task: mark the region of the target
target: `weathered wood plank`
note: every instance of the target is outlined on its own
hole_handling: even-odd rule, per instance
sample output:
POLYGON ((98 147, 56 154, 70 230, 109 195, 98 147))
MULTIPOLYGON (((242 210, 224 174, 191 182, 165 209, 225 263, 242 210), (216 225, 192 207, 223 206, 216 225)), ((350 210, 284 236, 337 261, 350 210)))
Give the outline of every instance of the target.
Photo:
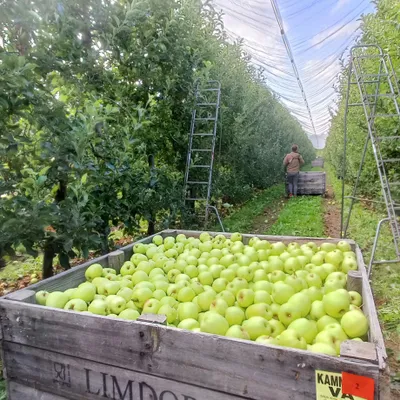
POLYGON ((224 392, 236 396, 243 396, 258 400, 307 400, 315 397, 315 369, 337 372, 348 372, 374 378, 378 385, 379 367, 370 363, 315 354, 294 349, 263 345, 211 335, 180 330, 153 324, 114 320, 103 317, 82 314, 11 301, 0 300, 0 315, 3 326, 4 340, 49 351, 55 349, 62 354, 73 357, 77 356, 95 362, 104 363, 124 369, 133 369, 140 372, 224 392))
POLYGON ((108 255, 108 267, 111 268, 115 269, 119 274, 120 269, 125 261, 125 255, 124 251, 118 250, 113 252, 108 255))
POLYGON ((36 302, 35 299, 35 291, 28 289, 22 289, 5 295, 5 298, 8 299, 16 301, 21 301, 34 304, 36 302))
POLYGON ((363 311, 368 318, 370 326, 369 333, 369 342, 376 344, 380 368, 382 369, 386 368, 386 363, 387 355, 382 332, 380 325, 372 292, 368 278, 364 261, 360 248, 357 246, 355 251, 356 253, 359 269, 362 273, 362 287, 363 307, 363 311))
POLYGON ((354 359, 358 359, 370 362, 377 364, 379 363, 375 344, 367 342, 361 342, 348 340, 341 343, 340 354, 341 357, 349 357, 354 359))
POLYGON ((22 385, 16 382, 10 381, 9 384, 8 396, 8 400, 69 400, 65 397, 61 397, 51 393, 40 391, 40 390, 22 385))
POLYGON ((9 370, 9 377, 13 381, 71 399, 97 400, 103 398, 118 400, 155 400, 159 399, 206 400, 231 400, 244 398, 202 388, 171 380, 165 379, 131 370, 114 367, 106 364, 93 362, 76 357, 67 356, 53 352, 40 350, 27 346, 23 346, 10 343, 6 343, 6 360, 11 366, 9 370))
POLYGON ((363 284, 362 272, 358 270, 359 271, 349 271, 347 275, 348 275, 347 280, 347 290, 350 291, 355 291, 362 295, 362 282, 363 284))

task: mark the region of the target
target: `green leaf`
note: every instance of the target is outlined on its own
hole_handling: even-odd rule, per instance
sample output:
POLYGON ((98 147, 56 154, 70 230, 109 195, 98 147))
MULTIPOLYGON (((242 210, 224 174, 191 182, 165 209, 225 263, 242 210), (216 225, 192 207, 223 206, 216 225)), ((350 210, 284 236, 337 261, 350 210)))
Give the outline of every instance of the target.
POLYGON ((47 176, 45 175, 41 175, 43 176, 39 176, 39 178, 37 180, 38 185, 41 185, 45 183, 47 179, 47 176))
POLYGON ((46 166, 48 167, 44 167, 39 173, 39 176, 46 175, 48 171, 51 167, 50 166, 46 166))
POLYGON ((81 181, 81 183, 84 184, 88 181, 87 180, 88 174, 86 173, 82 176, 81 181))

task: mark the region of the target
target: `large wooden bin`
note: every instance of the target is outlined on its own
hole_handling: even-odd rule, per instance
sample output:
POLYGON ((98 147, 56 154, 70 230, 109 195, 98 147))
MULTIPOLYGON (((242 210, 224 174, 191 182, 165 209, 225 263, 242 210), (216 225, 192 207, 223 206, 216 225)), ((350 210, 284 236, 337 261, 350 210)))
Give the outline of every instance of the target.
POLYGON ((315 167, 319 167, 323 168, 324 166, 324 159, 322 158, 318 158, 313 161, 312 162, 312 166, 315 167))
MULTIPOLYGON (((300 195, 324 195, 326 191, 326 172, 300 172, 299 175, 298 185, 298 189, 297 194, 300 195)), ((288 194, 288 184, 286 181, 286 190, 288 194)))
MULTIPOLYGON (((64 273, 3 297, 0 301, 1 335, 2 355, 10 400, 98 400, 102 399, 125 400, 215 400, 242 399, 269 400, 309 400, 316 398, 316 371, 327 371, 333 373, 349 373, 374 379, 375 400, 389 399, 386 368, 386 352, 361 252, 355 243, 350 242, 358 257, 359 271, 352 271, 347 284, 362 293, 364 301, 363 309, 370 322, 369 342, 342 342, 341 357, 332 357, 294 349, 266 345, 177 329, 151 322, 127 321, 49 308, 34 304, 34 292, 40 290, 64 290, 84 282, 84 271, 93 263, 115 267, 131 257, 133 244, 118 251, 91 261, 64 273)), ((297 242, 302 243, 312 240, 318 243, 338 240, 260 236, 270 241, 297 242)), ((200 232, 174 231, 162 231, 163 236, 182 234, 198 236, 200 232)), ((330 380, 334 394, 342 380, 336 377, 330 380)), ((243 235, 246 241, 253 235, 243 235)), ((141 242, 152 241, 150 236, 141 242)))

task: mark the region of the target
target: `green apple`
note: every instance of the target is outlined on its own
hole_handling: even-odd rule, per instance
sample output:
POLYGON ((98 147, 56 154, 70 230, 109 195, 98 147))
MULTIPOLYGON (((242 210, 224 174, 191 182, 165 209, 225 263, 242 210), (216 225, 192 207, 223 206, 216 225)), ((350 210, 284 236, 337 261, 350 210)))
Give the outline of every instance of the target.
POLYGON ((167 304, 171 306, 172 307, 177 306, 178 303, 176 299, 172 297, 168 296, 166 296, 160 300, 160 304, 163 305, 167 304))
POLYGON ((299 304, 295 303, 286 303, 282 305, 281 305, 278 312, 278 317, 280 322, 286 326, 289 326, 293 321, 298 319, 302 317, 300 306, 299 304))
POLYGON ((119 315, 126 307, 126 305, 127 301, 123 297, 116 295, 111 295, 106 298, 106 300, 107 308, 108 312, 119 315))
POLYGON ((159 302, 162 298, 166 297, 166 294, 163 290, 159 289, 158 289, 153 292, 153 298, 159 300, 159 302))
POLYGON ((77 299, 73 299, 68 301, 64 307, 65 310, 69 310, 81 312, 83 311, 87 311, 88 309, 87 303, 83 300, 78 298, 77 299))
POLYGON ((142 281, 135 285, 136 286, 132 289, 135 290, 141 288, 146 288, 152 291, 152 293, 155 289, 155 288, 154 284, 148 281, 142 281))
POLYGON ((315 266, 321 265, 325 262, 324 255, 319 252, 312 256, 311 260, 310 260, 312 264, 317 265, 315 266))
POLYGON ((243 238, 241 234, 237 232, 235 232, 231 234, 230 240, 233 242, 238 242, 238 241, 242 242, 243 238))
POLYGON ((102 273, 104 277, 108 276, 109 275, 117 275, 116 270, 112 268, 103 268, 103 269, 102 273))
POLYGON ((200 241, 204 243, 205 242, 210 241, 212 239, 210 234, 207 232, 202 232, 199 237, 200 241))
POLYGON ((230 326, 237 325, 241 325, 245 318, 245 313, 241 308, 234 306, 232 306, 227 308, 225 313, 225 317, 228 322, 230 326))
POLYGON ((275 303, 277 303, 281 305, 287 302, 295 293, 295 291, 292 286, 289 285, 283 282, 279 281, 279 282, 274 283, 272 296, 275 303))
POLYGON ((210 307, 212 302, 215 300, 216 296, 215 292, 213 291, 206 290, 198 295, 197 297, 198 297, 197 301, 198 305, 202 311, 208 311, 210 307))
POLYGON ((200 282, 196 281, 192 281, 192 284, 191 282, 190 286, 194 291, 196 295, 198 295, 203 292, 204 292, 204 288, 202 284, 200 282))
POLYGON ((279 320, 279 318, 278 314, 280 309, 280 305, 276 303, 272 303, 271 306, 272 317, 277 320, 279 320))
POLYGON ((326 328, 322 331, 318 333, 315 339, 315 343, 324 343, 331 346, 335 349, 337 355, 339 355, 341 342, 347 339, 346 335, 342 336, 341 332, 342 330, 340 326, 341 325, 334 324, 331 326, 337 326, 340 331, 331 330, 327 330, 326 328), (345 337, 346 338, 342 340, 341 337, 345 337))
POLYGON ((320 300, 315 300, 311 305, 310 315, 311 319, 315 320, 316 321, 323 317, 325 315, 326 315, 324 308, 323 302, 320 300))
POLYGON ((261 291, 265 291, 269 293, 271 296, 273 289, 273 284, 270 282, 264 281, 260 281, 254 283, 253 289, 255 292, 261 290, 261 291))
POLYGON ((157 314, 161 315, 165 315, 169 324, 174 322, 177 318, 178 314, 176 309, 170 305, 168 304, 163 304, 158 310, 157 314))
POLYGON ((139 312, 135 310, 131 309, 124 309, 117 317, 126 320, 135 320, 139 318, 140 316, 139 312))
POLYGON ((188 318, 192 318, 196 320, 198 319, 198 306, 195 304, 191 302, 186 302, 184 303, 180 303, 178 306, 178 317, 180 321, 181 321, 188 318))
POLYGON ((98 299, 96 299, 91 302, 87 310, 94 314, 101 315, 107 315, 108 307, 106 301, 98 299))
POLYGON ((310 312, 311 308, 311 303, 312 305, 310 298, 304 293, 295 293, 288 301, 289 304, 295 304, 298 308, 300 310, 301 314, 302 317, 306 317, 310 312))
POLYGON ((325 257, 325 262, 328 263, 335 265, 333 266, 339 267, 343 260, 343 253, 339 250, 337 249, 327 253, 325 257))
POLYGON ((163 244, 163 237, 160 235, 155 235, 154 237, 153 235, 152 242, 157 246, 159 246, 163 244))
POLYGON ((128 308, 138 311, 140 311, 140 309, 136 306, 132 300, 128 301, 126 304, 126 308, 128 308))
POLYGON ((305 339, 296 331, 292 329, 287 329, 278 336, 277 339, 278 343, 280 346, 289 347, 306 350, 307 348, 307 344, 305 339))
POLYGON ((212 273, 208 271, 203 271, 205 272, 201 272, 198 276, 199 282, 203 285, 210 285, 212 284, 214 279, 212 273))
POLYGON ((339 289, 324 295, 323 299, 324 309, 326 314, 334 318, 340 318, 349 310, 350 304, 350 296, 348 292, 343 289, 339 289))
POLYGON ((273 284, 274 283, 282 281, 286 281, 285 280, 287 276, 283 271, 277 270, 275 271, 273 271, 270 275, 270 280, 273 284))
POLYGON ((274 338, 278 336, 286 329, 284 325, 279 321, 275 319, 271 319, 269 322, 271 329, 271 336, 274 338))
POLYGON ((311 346, 310 345, 309 351, 313 352, 314 353, 318 353, 333 356, 337 356, 337 353, 333 345, 325 343, 316 343, 311 346))
POLYGON ((225 318, 218 313, 214 312, 207 312, 202 319, 200 326, 202 332, 220 335, 224 336, 229 328, 229 324, 225 318))
POLYGON ((318 288, 322 287, 322 280, 320 276, 318 274, 314 273, 309 273, 305 278, 306 281, 309 287, 318 287, 318 288))
POLYGON ((210 311, 218 312, 220 315, 225 316, 226 310, 228 309, 228 305, 224 299, 220 298, 215 298, 217 299, 213 300, 210 306, 210 311))
POLYGON ((336 319, 328 315, 324 315, 324 316, 319 319, 318 318, 317 325, 318 331, 321 332, 327 326, 331 324, 339 324, 339 321, 336 319))
POLYGON ((229 282, 226 279, 222 278, 218 278, 216 279, 215 279, 212 285, 212 287, 215 291, 215 292, 219 293, 225 290, 229 282))
POLYGON ((263 290, 256 290, 254 293, 254 304, 261 303, 271 304, 272 303, 272 299, 270 294, 267 291, 263 290))
POLYGON ((133 264, 137 266, 141 261, 146 261, 148 260, 147 256, 143 253, 144 254, 136 253, 134 254, 133 254, 130 260, 133 264))
POLYGON ((132 295, 132 300, 137 307, 139 308, 143 308, 145 302, 151 298, 153 293, 149 288, 137 288, 139 289, 135 289, 132 295))
POLYGON ((243 322, 242 327, 246 330, 249 335, 251 340, 255 340, 260 336, 261 336, 265 335, 270 336, 271 332, 271 327, 268 322, 267 320, 262 317, 258 316, 255 316, 248 319, 243 322))
POLYGON ((250 337, 246 330, 241 326, 239 325, 232 325, 228 330, 225 335, 227 337, 233 338, 246 340, 250 340, 250 337))
POLYGON ((179 290, 177 299, 178 301, 183 303, 192 301, 196 294, 192 288, 190 287, 183 287, 183 288, 179 290))
POLYGON ((250 289, 240 289, 236 296, 236 299, 239 305, 240 306, 245 308, 250 306, 254 301, 254 291, 250 289))
POLYGON ((311 287, 307 289, 306 293, 312 302, 318 300, 322 300, 323 296, 323 288, 311 287))
POLYGON ((279 255, 283 253, 286 249, 286 247, 284 243, 280 242, 276 242, 271 244, 271 254, 275 255, 279 255))
POLYGON ((233 291, 229 288, 231 287, 232 284, 236 291, 234 294, 236 295, 241 289, 247 289, 249 286, 248 281, 242 278, 236 277, 234 280, 227 285, 227 290, 233 291))
POLYGON ((148 300, 144 303, 143 310, 143 314, 157 314, 159 309, 160 309, 161 305, 159 300, 153 298, 148 300))
MULTIPOLYGON (((44 290, 40 290, 42 291, 38 291, 35 295, 35 297, 37 304, 44 306, 46 305, 46 301, 49 294, 50 293, 44 290)), ((65 290, 64 294, 70 298, 70 295, 65 290)), ((73 292, 76 289, 72 289, 73 292)))
POLYGON ((272 255, 272 256, 269 257, 268 262, 268 271, 265 272, 270 272, 277 271, 279 270, 283 272, 284 266, 284 264, 282 260, 277 256, 272 255))
POLYGON ((85 273, 85 277, 88 281, 92 281, 93 279, 97 277, 101 277, 103 273, 103 268, 100 264, 96 263, 91 265, 86 269, 85 273))
POLYGON ((296 271, 301 269, 302 266, 297 258, 298 257, 291 257, 284 261, 284 272, 286 272, 288 274, 292 274, 296 271))
POLYGON ((358 266, 357 261, 350 257, 346 257, 342 262, 340 268, 342 272, 347 274, 350 270, 358 270, 358 266))
MULTIPOLYGON (((77 288, 71 288, 64 291, 64 292, 69 298, 70 300, 73 293, 76 289, 77 288)), ((95 285, 95 287, 97 291, 97 287, 95 285)))
POLYGON ((199 328, 200 326, 199 322, 195 319, 191 318, 189 318, 182 320, 177 326, 179 329, 192 330, 196 328, 199 328))
POLYGON ((235 301, 236 300, 234 294, 227 290, 225 290, 219 293, 218 293, 216 297, 218 298, 222 298, 227 304, 230 307, 234 305, 235 301))
POLYGON ((364 336, 368 333, 369 325, 368 320, 362 312, 357 310, 346 312, 341 319, 341 325, 345 333, 351 338, 355 338, 364 336))
POLYGON ((312 321, 305 318, 301 318, 292 322, 288 327, 288 329, 292 329, 294 330, 302 337, 306 340, 307 344, 311 344, 315 338, 318 333, 317 324, 315 321, 312 321))
POLYGON ((351 304, 352 304, 358 307, 361 307, 362 303, 362 297, 358 292, 354 291, 349 291, 350 299, 351 304))
POLYGON ((136 268, 136 266, 130 261, 126 261, 122 266, 120 272, 122 276, 131 275, 135 272, 136 268))
MULTIPOLYGON (((70 297, 72 299, 81 299, 85 301, 87 303, 89 303, 94 300, 94 296, 96 295, 96 286, 91 283, 87 282, 84 285, 80 286, 74 290, 70 297)), ((112 283, 108 281, 106 285, 112 283)))
POLYGON ((136 270, 138 271, 134 272, 131 279, 133 284, 136 285, 141 282, 144 281, 149 281, 149 277, 147 273, 145 271, 141 270, 136 270))
POLYGON ((303 288, 303 283, 301 279, 295 275, 294 274, 292 275, 287 276, 284 282, 285 283, 291 286, 295 291, 296 292, 300 292, 303 288))
POLYGON ((337 243, 337 249, 344 253, 346 252, 350 252, 351 250, 351 246, 349 242, 345 241, 341 241, 337 243))
POLYGON ((335 243, 331 243, 327 242, 326 243, 322 243, 320 247, 321 250, 327 252, 327 253, 333 251, 337 249, 337 247, 335 243))
POLYGON ((259 337, 254 341, 257 343, 265 345, 275 345, 275 346, 279 345, 277 340, 273 337, 271 337, 267 335, 264 335, 259 337))
POLYGON ((251 317, 258 316, 265 318, 267 320, 271 320, 272 318, 272 313, 270 305, 263 303, 257 303, 259 304, 254 304, 249 306, 246 310, 245 315, 246 315, 246 319, 250 319, 251 317))
POLYGON ((63 309, 69 300, 69 296, 64 293, 60 291, 54 291, 56 292, 49 293, 46 300, 46 306, 54 308, 58 308, 63 309))

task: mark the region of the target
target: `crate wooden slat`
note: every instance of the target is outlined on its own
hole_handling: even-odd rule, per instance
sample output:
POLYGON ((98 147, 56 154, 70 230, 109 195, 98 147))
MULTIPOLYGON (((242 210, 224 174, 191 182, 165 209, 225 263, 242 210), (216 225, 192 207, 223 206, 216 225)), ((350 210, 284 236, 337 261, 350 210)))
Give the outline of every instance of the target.
POLYGON ((324 159, 322 158, 318 158, 316 159, 311 163, 313 167, 319 167, 323 168, 324 166, 324 159))
MULTIPOLYGON (((385 388, 386 368, 386 352, 361 253, 354 242, 349 241, 357 255, 362 281, 361 289, 364 297, 364 311, 370 321, 370 343, 362 343, 354 350, 349 342, 343 344, 343 357, 337 358, 289 348, 270 346, 200 333, 195 333, 146 322, 116 320, 104 317, 48 308, 32 304, 33 292, 44 289, 63 290, 84 281, 84 271, 92 264, 100 261, 95 259, 62 274, 0 299, 0 315, 3 356, 10 400, 56 399, 87 400, 105 398, 123 400, 227 400, 231 399, 278 400, 303 400, 315 398, 315 369, 333 372, 349 372, 373 378, 375 382, 375 400, 386 400, 385 388)), ((324 239, 258 236, 272 242, 338 242, 334 239, 324 239)), ((199 237, 199 232, 170 230, 162 232, 163 237, 183 233, 189 236, 199 237)), ((123 258, 119 253, 99 259, 105 266, 113 264, 116 257, 123 258)), ((129 259, 133 248, 133 244, 121 249, 125 259, 129 259)), ((246 242, 254 235, 243 235, 246 242)), ((147 243, 152 237, 141 240, 147 243)))
MULTIPOLYGON (((321 195, 325 194, 326 188, 326 172, 299 172, 298 190, 297 195, 321 195)), ((286 189, 288 193, 288 185, 286 182, 286 189)))

